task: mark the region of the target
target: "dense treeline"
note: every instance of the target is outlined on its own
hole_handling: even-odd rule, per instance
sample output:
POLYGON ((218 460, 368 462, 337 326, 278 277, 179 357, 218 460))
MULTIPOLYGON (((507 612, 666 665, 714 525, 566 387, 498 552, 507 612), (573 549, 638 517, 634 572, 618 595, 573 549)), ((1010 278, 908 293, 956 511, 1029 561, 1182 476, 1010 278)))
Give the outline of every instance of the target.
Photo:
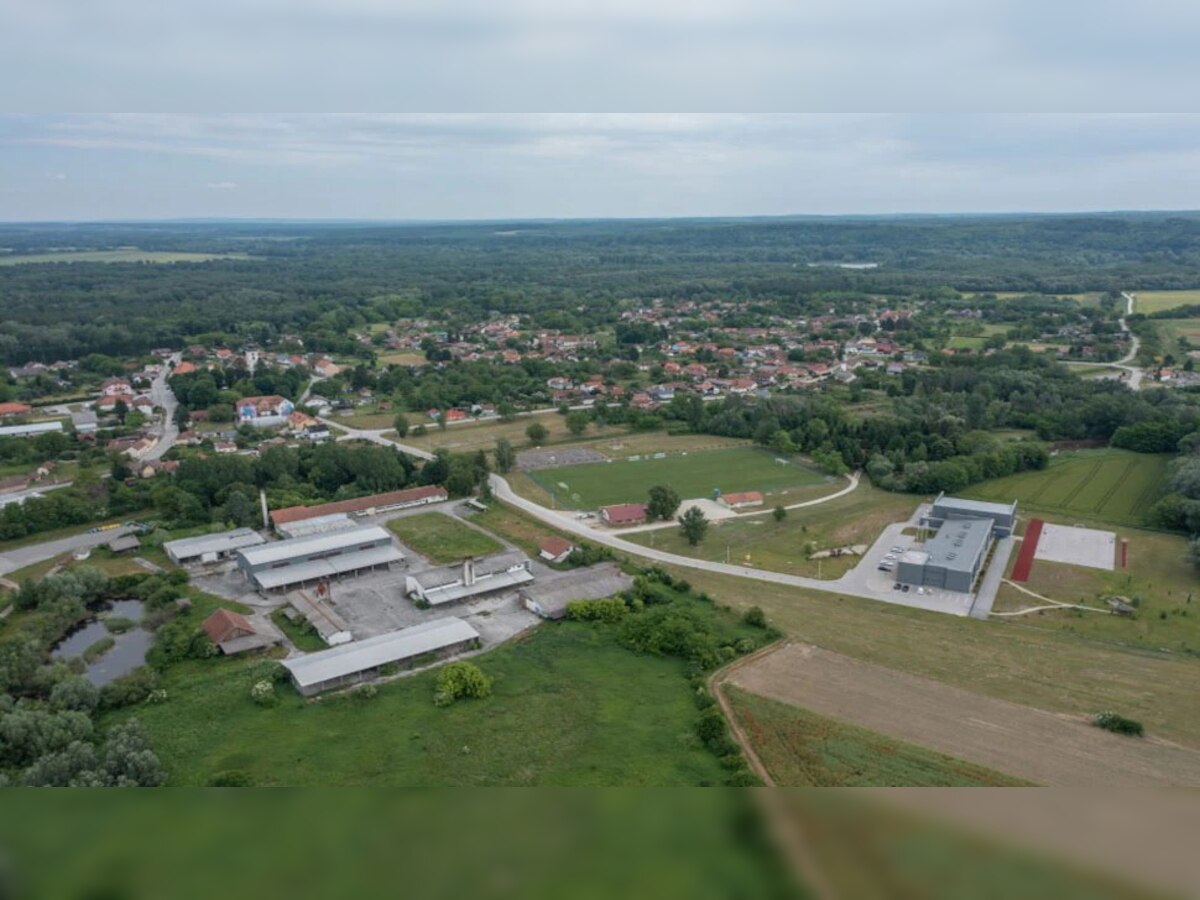
POLYGON ((583 331, 613 321, 622 304, 666 297, 754 300, 794 312, 807 308, 803 298, 821 292, 922 293, 944 288, 1052 293, 1118 289, 1135 282, 1146 288, 1196 287, 1200 252, 1200 217, 1183 215, 1081 216, 628 221, 434 225, 171 224, 106 226, 7 226, 0 229, 0 244, 22 253, 63 246, 247 253, 251 258, 165 264, 111 263, 0 265, 0 362, 78 357, 93 352, 126 357, 158 345, 179 346, 190 336, 215 333, 267 342, 289 332, 303 334, 307 349, 347 353, 362 352, 348 332, 367 322, 409 316, 481 318, 491 312, 531 314, 541 326, 583 331), (877 270, 843 270, 828 262, 878 262, 877 270))

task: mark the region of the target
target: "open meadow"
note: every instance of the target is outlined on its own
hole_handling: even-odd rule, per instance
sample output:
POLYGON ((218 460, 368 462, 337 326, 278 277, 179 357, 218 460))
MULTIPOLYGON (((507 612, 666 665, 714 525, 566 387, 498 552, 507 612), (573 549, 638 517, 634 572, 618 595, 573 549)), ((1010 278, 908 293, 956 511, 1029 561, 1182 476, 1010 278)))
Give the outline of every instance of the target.
POLYGON ((1146 511, 1158 497, 1170 456, 1134 453, 1130 451, 1109 448, 1058 453, 1044 470, 1029 471, 975 485, 962 492, 963 496, 997 502, 1019 501, 1019 511, 1054 514, 1069 520, 1073 516, 1096 521, 1130 525, 1141 525, 1146 511))
POLYGON ((493 538, 441 512, 430 512, 394 519, 386 526, 403 544, 437 564, 455 563, 469 557, 485 556, 504 550, 503 546, 493 538))
POLYGON ((1148 314, 1177 308, 1183 306, 1200 305, 1200 290, 1166 290, 1164 291, 1138 291, 1134 294, 1135 300, 1134 309, 1136 313, 1148 314))
POLYGON ((682 498, 711 497, 717 488, 724 493, 757 490, 769 495, 768 503, 776 502, 773 495, 783 491, 828 485, 831 480, 794 457, 782 461, 778 455, 760 448, 744 447, 635 459, 626 459, 538 470, 528 473, 531 479, 554 496, 561 507, 588 509, 615 503, 644 501, 650 488, 657 485, 671 486, 682 498))

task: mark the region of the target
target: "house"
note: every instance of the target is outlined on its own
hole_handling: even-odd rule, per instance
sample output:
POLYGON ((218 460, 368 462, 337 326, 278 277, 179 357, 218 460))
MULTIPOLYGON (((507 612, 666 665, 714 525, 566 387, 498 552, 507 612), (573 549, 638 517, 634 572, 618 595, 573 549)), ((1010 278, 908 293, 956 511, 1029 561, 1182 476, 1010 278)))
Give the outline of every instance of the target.
POLYGON ((575 548, 571 542, 561 537, 553 536, 542 539, 539 543, 539 557, 553 563, 562 563, 568 558, 575 548))
POLYGON ((216 453, 222 454, 237 453, 237 446, 235 443, 228 441, 216 441, 213 446, 216 453))
POLYGON ((718 497, 718 503, 730 509, 740 509, 761 506, 764 502, 764 495, 756 490, 746 492, 734 492, 722 494, 718 497))
POLYGON ((289 400, 279 395, 250 396, 237 401, 236 407, 239 423, 253 425, 257 427, 280 427, 286 423, 288 417, 294 410, 294 404, 289 400))
POLYGON ((233 655, 255 649, 261 649, 272 646, 281 642, 280 637, 257 629, 245 616, 224 608, 219 608, 201 624, 201 628, 209 638, 221 651, 224 655, 233 655))
POLYGON ((318 420, 311 416, 296 409, 288 415, 288 426, 290 430, 297 432, 319 426, 318 420))
POLYGON ((328 358, 323 358, 314 365, 314 370, 323 377, 332 377, 341 373, 346 368, 336 364, 328 358))
POLYGON ((128 405, 135 411, 145 416, 152 415, 154 410, 154 404, 150 396, 145 394, 134 397, 128 405))
POLYGON ((610 526, 619 527, 641 524, 646 521, 647 513, 647 508, 645 504, 635 503, 627 503, 603 507, 600 511, 601 519, 610 526))
POLYGON ((4 418, 16 416, 26 415, 32 412, 32 407, 24 403, 10 402, 0 403, 0 418, 4 418))

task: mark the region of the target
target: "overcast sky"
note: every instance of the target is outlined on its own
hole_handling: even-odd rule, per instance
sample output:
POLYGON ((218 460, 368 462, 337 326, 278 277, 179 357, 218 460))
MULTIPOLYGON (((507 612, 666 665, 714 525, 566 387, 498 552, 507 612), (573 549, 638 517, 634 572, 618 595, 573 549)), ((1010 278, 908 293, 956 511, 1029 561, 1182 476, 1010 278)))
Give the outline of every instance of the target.
POLYGON ((0 116, 0 219, 11 221, 196 217, 476 218, 674 216, 1148 209, 1200 209, 1200 115, 656 115, 136 115, 66 115, 0 116))

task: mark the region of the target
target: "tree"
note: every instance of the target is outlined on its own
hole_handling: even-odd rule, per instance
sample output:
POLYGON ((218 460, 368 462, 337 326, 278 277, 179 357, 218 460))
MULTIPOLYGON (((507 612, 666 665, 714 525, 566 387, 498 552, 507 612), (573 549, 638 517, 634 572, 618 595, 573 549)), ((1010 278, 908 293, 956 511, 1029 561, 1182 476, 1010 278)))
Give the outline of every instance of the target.
POLYGON ((534 422, 527 427, 525 432, 532 445, 539 446, 544 443, 549 433, 546 427, 539 422, 534 422))
POLYGON ((118 399, 114 405, 113 411, 118 421, 124 424, 129 413, 129 407, 123 399, 118 399))
POLYGON ((651 519, 669 520, 673 517, 681 502, 679 495, 670 486, 653 486, 649 492, 649 501, 647 505, 647 516, 651 519))
POLYGON ((254 502, 243 492, 239 490, 231 490, 226 499, 223 507, 224 519, 240 527, 251 527, 257 524, 258 511, 254 502))
POLYGON ((395 416, 393 423, 395 429, 399 437, 403 439, 407 436, 409 429, 409 421, 406 415, 400 413, 395 416))
POLYGON ((586 412, 580 411, 573 411, 566 414, 565 423, 572 435, 577 436, 582 435, 586 430, 590 422, 590 418, 586 412))
POLYGON ((516 455, 511 443, 508 439, 504 437, 497 438, 494 455, 496 470, 501 473, 507 473, 511 471, 516 462, 516 455))
POLYGON ((448 706, 460 698, 485 698, 491 694, 493 679, 472 663, 461 661, 448 664, 439 672, 436 683, 435 704, 439 706, 448 706))
POLYGON ((787 516, 787 510, 784 506, 780 505, 773 508, 772 515, 776 522, 782 522, 787 516))
POLYGON ((190 420, 190 414, 188 408, 183 404, 178 404, 175 409, 173 416, 173 422, 180 431, 186 430, 190 420))
POLYGON ((696 546, 702 542, 707 532, 709 523, 703 511, 697 506, 691 506, 680 519, 680 533, 688 542, 690 546, 696 546))

